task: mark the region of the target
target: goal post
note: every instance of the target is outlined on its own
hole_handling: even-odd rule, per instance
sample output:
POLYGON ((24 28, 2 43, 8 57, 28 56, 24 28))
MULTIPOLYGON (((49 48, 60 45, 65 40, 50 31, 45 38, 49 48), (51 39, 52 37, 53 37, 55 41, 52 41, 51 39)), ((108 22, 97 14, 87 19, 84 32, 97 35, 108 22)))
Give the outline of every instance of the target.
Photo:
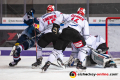
MULTIPOLYGON (((106 38, 105 36, 106 40, 106 44, 108 48, 109 47, 108 44, 108 36, 109 38, 108 33, 108 29, 109 27, 107 26, 120 26, 120 21, 118 25, 118 23, 111 23, 113 24, 110 23, 109 25, 108 21, 112 19, 114 19, 119 20, 120 18, 120 17, 107 17, 106 20, 106 24, 105 22, 106 25, 105 30, 106 38)), ((107 53, 108 55, 108 50, 107 53)), ((113 37, 114 39, 114 36, 113 37)), ((116 45, 115 44, 115 46, 116 46, 116 45)))

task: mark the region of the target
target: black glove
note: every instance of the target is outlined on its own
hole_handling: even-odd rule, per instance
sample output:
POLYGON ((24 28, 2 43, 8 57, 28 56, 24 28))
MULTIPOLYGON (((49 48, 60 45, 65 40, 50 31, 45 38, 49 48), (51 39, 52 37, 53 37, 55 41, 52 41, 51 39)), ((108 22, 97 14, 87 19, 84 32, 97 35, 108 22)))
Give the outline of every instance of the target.
POLYGON ((28 12, 26 13, 31 16, 32 16, 32 12, 34 15, 35 11, 33 8, 28 12))
POLYGON ((53 23, 52 32, 53 33, 55 34, 59 34, 59 30, 60 26, 57 24, 53 23))

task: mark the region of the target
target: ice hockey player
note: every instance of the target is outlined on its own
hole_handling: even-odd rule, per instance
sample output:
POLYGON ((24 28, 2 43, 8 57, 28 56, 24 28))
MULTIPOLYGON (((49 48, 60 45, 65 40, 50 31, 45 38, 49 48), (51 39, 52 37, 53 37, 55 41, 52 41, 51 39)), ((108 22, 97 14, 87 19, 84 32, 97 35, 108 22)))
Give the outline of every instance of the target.
MULTIPOLYGON (((87 35, 86 36, 85 35, 86 39, 89 34, 89 28, 88 23, 83 16, 85 13, 85 9, 83 8, 80 9, 80 7, 77 12, 77 14, 63 14, 64 18, 63 21, 64 19, 64 27, 61 34, 60 35, 57 41, 56 42, 54 49, 50 55, 47 62, 46 63, 43 67, 42 70, 45 71, 47 70, 50 65, 50 62, 53 62, 58 56, 58 55, 62 54, 62 48, 67 46, 69 44, 67 43, 73 42, 73 43, 76 48, 80 48, 86 45, 86 43, 82 35, 81 34, 87 35), (82 10, 82 14, 81 12, 82 10)), ((83 62, 79 61, 77 64, 77 68, 86 69, 86 67, 83 67, 81 63, 83 62)))
MULTIPOLYGON (((17 65, 20 60, 21 60, 20 55, 21 51, 26 50, 27 50, 32 47, 34 46, 35 42, 35 38, 31 39, 30 38, 34 36, 35 36, 35 31, 37 36, 39 34, 40 34, 39 30, 33 26, 38 25, 35 27, 39 27, 39 20, 36 18, 35 17, 33 21, 32 13, 33 14, 36 12, 34 11, 36 10, 32 9, 24 15, 23 20, 24 18, 24 23, 28 25, 28 26, 21 34, 21 35, 16 42, 15 45, 11 51, 10 55, 13 55, 13 59, 14 61, 9 63, 9 66, 13 66, 17 65)), ((42 56, 42 52, 41 47, 37 45, 37 59, 38 63, 36 64, 41 64, 42 56)), ((36 37, 37 39, 36 40, 40 39, 37 37, 36 37)))
POLYGON ((73 66, 77 61, 77 59, 80 59, 78 58, 82 59, 83 64, 84 62, 84 66, 85 66, 89 65, 88 66, 96 64, 101 65, 105 68, 108 67, 114 66, 115 68, 117 67, 116 64, 108 54, 106 54, 106 51, 109 49, 106 45, 105 41, 102 37, 98 35, 94 36, 90 35, 88 38, 87 40, 86 38, 86 45, 87 43, 88 47, 82 47, 81 49, 77 49, 73 44, 72 42, 71 44, 72 48, 72 52, 70 57, 68 61, 68 65, 67 63, 68 66, 73 66), (83 50, 86 49, 86 54, 83 53, 83 50), (87 56, 86 58, 82 58, 85 56, 87 56))
MULTIPOLYGON (((39 21, 39 25, 40 25, 39 31, 44 32, 44 36, 43 34, 38 41, 38 45, 43 48, 45 48, 48 44, 52 42, 53 44, 53 48, 56 43, 57 38, 58 39, 60 33, 59 32, 60 24, 62 23, 63 19, 64 18, 62 13, 59 11, 54 11, 54 5, 48 5, 47 7, 46 14, 44 14, 44 15, 40 17, 39 21)), ((64 56, 61 54, 57 57, 60 62, 61 60, 61 56, 64 56)), ((62 51, 64 49, 63 47, 62 51)))

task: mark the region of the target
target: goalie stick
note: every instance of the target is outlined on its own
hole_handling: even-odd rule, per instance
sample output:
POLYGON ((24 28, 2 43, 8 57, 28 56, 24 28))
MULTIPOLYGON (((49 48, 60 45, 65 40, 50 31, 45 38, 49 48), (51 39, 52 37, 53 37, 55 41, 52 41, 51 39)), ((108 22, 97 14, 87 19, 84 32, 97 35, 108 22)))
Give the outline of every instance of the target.
POLYGON ((108 50, 105 50, 101 52, 97 50, 92 48, 93 47, 88 46, 86 46, 92 50, 94 50, 94 51, 102 54, 106 52, 108 50))

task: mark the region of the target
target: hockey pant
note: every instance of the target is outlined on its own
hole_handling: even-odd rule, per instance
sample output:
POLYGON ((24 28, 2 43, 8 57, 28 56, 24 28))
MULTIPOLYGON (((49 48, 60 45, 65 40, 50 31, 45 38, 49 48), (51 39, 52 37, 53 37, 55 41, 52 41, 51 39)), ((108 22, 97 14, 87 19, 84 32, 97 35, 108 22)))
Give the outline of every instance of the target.
POLYGON ((52 55, 56 53, 57 52, 59 54, 61 54, 61 50, 64 48, 65 49, 70 42, 74 42, 73 43, 77 49, 78 48, 83 47, 85 44, 86 46, 86 43, 84 39, 77 30, 76 30, 72 28, 68 27, 64 29, 63 30, 58 39, 56 42, 55 47, 54 48, 56 52, 52 52, 54 53, 50 55, 52 55))
MULTIPOLYGON (((15 52, 14 51, 13 58, 14 58, 14 60, 16 60, 19 59, 20 56, 20 54, 22 50, 26 50, 34 46, 35 41, 33 39, 29 39, 29 37, 27 35, 24 35, 24 34, 19 37, 19 39, 17 40, 15 45, 17 45, 15 52), (20 45, 17 45, 17 44, 20 44, 20 45), (23 43, 21 44, 21 43, 23 43)), ((37 49, 38 51, 37 52, 38 52, 38 55, 37 56, 38 58, 42 55, 42 48, 40 46, 37 46, 37 49)))
POLYGON ((70 42, 74 42, 72 43, 74 44, 76 48, 78 48, 82 47, 86 45, 86 43, 83 37, 84 36, 81 36, 79 32, 76 30, 72 28, 68 27, 64 29, 63 30, 58 39, 56 42, 55 47, 56 50, 62 50, 64 46, 66 48, 68 43, 70 42), (65 45, 65 43, 66 43, 66 44, 65 45))
POLYGON ((55 34, 51 32, 52 33, 47 33, 42 36, 41 37, 38 41, 38 45, 43 48, 44 48, 49 44, 52 42, 54 47, 54 45, 55 45, 57 40, 59 36, 59 34, 55 34))

